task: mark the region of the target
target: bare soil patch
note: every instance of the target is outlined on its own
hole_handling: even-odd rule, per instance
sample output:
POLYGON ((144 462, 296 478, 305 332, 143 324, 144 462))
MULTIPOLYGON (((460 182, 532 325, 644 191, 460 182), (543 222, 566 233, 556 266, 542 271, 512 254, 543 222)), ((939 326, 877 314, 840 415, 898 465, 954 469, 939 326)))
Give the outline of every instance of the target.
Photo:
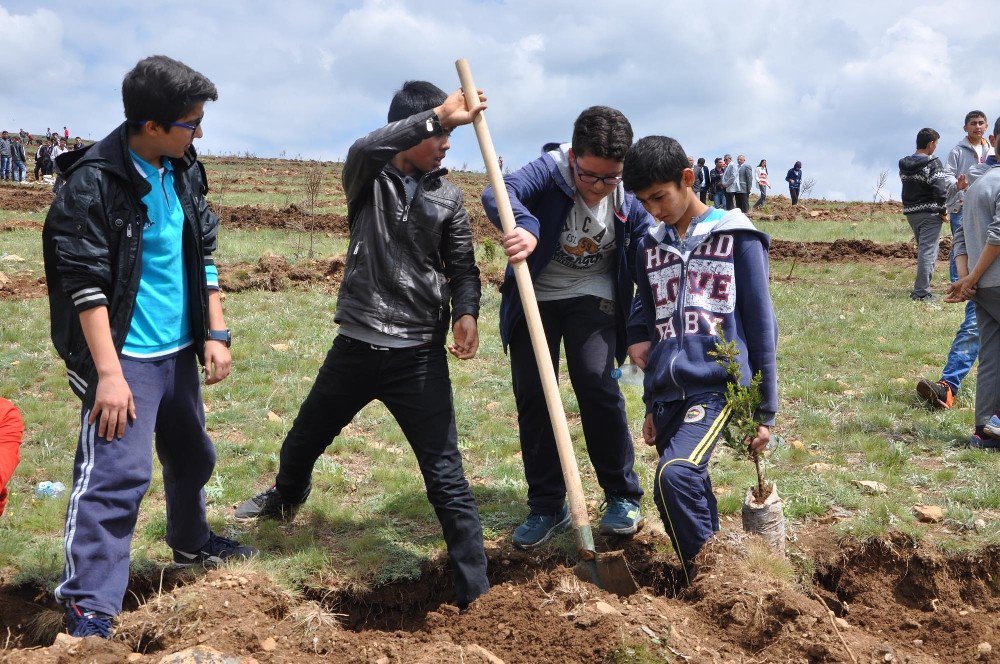
POLYGON ((305 261, 292 265, 284 256, 263 255, 256 264, 246 263, 224 264, 218 265, 220 286, 224 292, 240 292, 248 290, 262 290, 276 292, 299 286, 319 285, 328 291, 335 291, 342 280, 346 257, 340 256, 305 261))
MULTIPOLYGON (((627 544, 624 551, 642 588, 634 595, 622 599, 576 579, 564 560, 553 554, 528 555, 497 544, 489 549, 492 590, 461 615, 451 604, 450 576, 446 565, 432 564, 418 582, 392 584, 368 591, 310 587, 292 595, 250 569, 215 570, 195 579, 169 579, 160 593, 154 580, 133 585, 145 602, 121 615, 114 642, 63 643, 32 650, 0 651, 0 662, 53 662, 83 654, 98 661, 119 661, 134 652, 132 661, 155 662, 187 648, 209 646, 242 662, 286 662, 603 662, 640 647, 663 658, 702 662, 749 661, 884 662, 992 661, 981 643, 1000 644, 1000 626, 994 617, 1000 609, 1000 549, 989 549, 973 556, 951 557, 902 537, 868 542, 838 542, 826 531, 792 547, 795 556, 811 561, 797 582, 767 574, 767 566, 753 565, 740 552, 739 537, 721 537, 711 543, 700 558, 700 575, 689 588, 680 586, 675 559, 662 537, 646 534, 627 544)), ((0 626, 11 627, 12 645, 23 648, 53 639, 59 616, 44 593, 0 587, 0 602, 7 608, 0 626), (37 625, 50 625, 46 635, 37 625)))
POLYGON ((0 300, 24 300, 45 297, 47 293, 45 278, 27 273, 8 275, 0 273, 0 300))
MULTIPOLYGON (((916 258, 916 245, 908 242, 894 243, 879 243, 864 239, 840 239, 830 242, 791 241, 772 239, 769 258, 779 260, 795 260, 808 263, 815 262, 836 263, 883 262, 913 262, 916 258)), ((951 238, 946 236, 939 241, 938 261, 946 261, 950 252, 951 238)))
POLYGON ((0 210, 23 212, 43 212, 50 206, 54 197, 51 191, 51 186, 0 185, 0 210))
POLYGON ((347 218, 343 215, 331 214, 310 214, 294 204, 280 210, 246 205, 233 207, 221 206, 212 206, 219 218, 223 227, 243 229, 280 229, 304 231, 312 230, 332 233, 345 236, 349 233, 347 218))

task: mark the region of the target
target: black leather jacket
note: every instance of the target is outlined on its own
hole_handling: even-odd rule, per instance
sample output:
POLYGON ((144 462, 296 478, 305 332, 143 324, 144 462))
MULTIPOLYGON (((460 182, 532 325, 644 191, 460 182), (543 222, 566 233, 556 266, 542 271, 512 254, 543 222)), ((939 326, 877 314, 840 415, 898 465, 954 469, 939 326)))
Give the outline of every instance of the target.
MULTIPOLYGON (((150 185, 140 176, 129 155, 125 123, 102 140, 83 149, 67 152, 56 159, 65 180, 48 211, 43 230, 43 251, 49 296, 52 342, 66 365, 70 386, 81 399, 92 400, 96 387, 96 371, 80 325, 78 313, 97 306, 108 306, 112 338, 119 354, 129 330, 141 274, 142 230, 148 220, 146 207, 140 199, 150 191, 150 185)), ((171 160, 175 170, 175 189, 185 214, 183 250, 195 348, 200 360, 204 360, 204 345, 208 324, 208 289, 203 266, 212 264, 219 222, 206 203, 207 179, 192 147, 183 159, 171 160)))
POLYGON ((348 200, 350 239, 345 275, 338 298, 335 322, 362 326, 387 335, 442 344, 446 339, 449 323, 468 313, 478 318, 481 289, 479 271, 475 261, 471 229, 461 190, 443 178, 446 168, 421 175, 413 200, 407 202, 402 173, 389 162, 395 155, 442 131, 432 110, 390 124, 353 143, 343 168, 344 189, 348 200))

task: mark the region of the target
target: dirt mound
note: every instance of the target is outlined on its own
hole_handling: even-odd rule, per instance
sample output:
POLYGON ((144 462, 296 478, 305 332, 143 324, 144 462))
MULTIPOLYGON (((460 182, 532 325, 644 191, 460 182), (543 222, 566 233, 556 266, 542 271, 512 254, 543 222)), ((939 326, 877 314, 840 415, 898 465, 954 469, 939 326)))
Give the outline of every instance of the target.
POLYGON ((212 206, 218 216, 223 227, 245 229, 282 229, 304 231, 314 230, 325 232, 332 232, 338 235, 345 235, 349 233, 347 217, 335 214, 310 214, 293 204, 281 210, 245 205, 236 207, 212 206))
POLYGON ((23 212, 43 212, 47 210, 54 197, 51 191, 51 186, 44 186, 6 185, 0 187, 0 210, 23 212))
POLYGON ((5 275, 0 272, 0 300, 13 299, 19 300, 45 297, 47 293, 45 278, 25 273, 12 275, 5 275))
POLYGON ((247 263, 225 264, 218 265, 220 286, 224 292, 240 292, 248 290, 262 290, 276 292, 288 289, 298 285, 320 284, 328 291, 335 291, 342 279, 345 262, 345 257, 341 256, 304 261, 291 266, 286 257, 267 254, 260 258, 256 264, 247 263))
MULTIPOLYGON (((796 555, 811 556, 798 575, 789 562, 769 557, 762 547, 735 535, 717 538, 699 557, 700 575, 689 588, 677 583, 679 571, 664 541, 646 534, 626 546, 625 552, 642 587, 637 594, 622 599, 579 581, 556 554, 529 555, 496 544, 489 549, 492 590, 462 614, 445 602, 450 596, 450 575, 444 565, 433 565, 418 582, 390 584, 369 592, 314 588, 291 594, 248 567, 217 570, 181 585, 166 584, 162 592, 148 582, 137 594, 150 600, 120 616, 113 643, 62 642, 47 648, 0 653, 0 662, 71 661, 85 650, 88 661, 132 661, 159 662, 168 655, 206 644, 238 661, 283 662, 504 662, 699 661, 819 662, 880 661, 972 661, 986 651, 982 643, 1000 643, 1000 627, 994 617, 1000 608, 1000 548, 969 558, 952 558, 904 539, 842 544, 827 536, 815 554, 797 548, 796 555)), ((18 622, 0 621, 11 627, 15 646, 31 645, 25 623, 57 625, 61 615, 42 606, 45 600, 22 589, 20 596, 0 592, 0 599, 18 615, 18 622)))
MULTIPOLYGON (((913 262, 916 257, 916 245, 912 243, 880 243, 863 239, 840 239, 830 242, 791 241, 771 239, 770 258, 776 260, 797 260, 801 262, 822 262, 837 263, 879 261, 902 261, 913 262)), ((938 260, 947 260, 951 245, 949 237, 940 239, 938 260)))
POLYGON ((751 211, 751 218, 756 220, 779 221, 790 221, 798 219, 834 220, 858 222, 873 220, 878 214, 882 220, 887 217, 902 216, 902 204, 898 201, 882 201, 877 203, 858 201, 831 201, 811 199, 800 199, 799 204, 793 206, 789 198, 783 195, 774 196, 768 195, 766 207, 767 212, 751 211))

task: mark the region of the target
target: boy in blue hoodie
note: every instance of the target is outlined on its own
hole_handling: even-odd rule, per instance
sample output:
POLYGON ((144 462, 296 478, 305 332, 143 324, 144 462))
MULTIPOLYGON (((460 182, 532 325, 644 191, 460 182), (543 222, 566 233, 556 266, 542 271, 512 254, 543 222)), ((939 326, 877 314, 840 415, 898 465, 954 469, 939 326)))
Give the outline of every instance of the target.
POLYGON ((636 255, 637 300, 628 327, 629 356, 645 371, 644 396, 647 412, 643 428, 644 442, 655 446, 660 457, 655 477, 654 499, 689 581, 693 572, 693 560, 703 545, 719 528, 717 507, 708 471, 711 454, 731 415, 724 396, 728 379, 726 370, 710 356, 721 333, 737 343, 744 382, 760 371, 762 378, 757 435, 747 444, 758 452, 768 443, 777 407, 776 345, 777 328, 769 292, 768 236, 755 228, 743 212, 737 209, 726 212, 705 206, 691 190, 694 174, 679 143, 670 137, 649 136, 635 143, 626 154, 623 173, 624 184, 658 222, 640 241, 636 255))
MULTIPOLYGON (((600 527, 601 534, 620 536, 633 535, 641 525, 640 501, 642 493, 634 467, 634 451, 621 390, 611 374, 615 361, 622 363, 626 356, 625 329, 634 289, 632 260, 635 246, 653 220, 621 184, 622 162, 634 136, 629 121, 619 110, 598 105, 584 110, 575 121, 571 144, 546 144, 541 156, 505 178, 517 228, 503 240, 511 264, 527 259, 553 364, 558 367, 560 345, 564 345, 570 378, 576 394, 589 456, 607 501, 600 527)), ((560 464, 529 335, 512 269, 508 267, 501 290, 500 328, 505 351, 509 346, 530 515, 514 532, 513 543, 521 549, 533 549, 570 525, 560 464)), ((500 222, 493 190, 488 187, 481 198, 487 215, 499 228, 500 222)))

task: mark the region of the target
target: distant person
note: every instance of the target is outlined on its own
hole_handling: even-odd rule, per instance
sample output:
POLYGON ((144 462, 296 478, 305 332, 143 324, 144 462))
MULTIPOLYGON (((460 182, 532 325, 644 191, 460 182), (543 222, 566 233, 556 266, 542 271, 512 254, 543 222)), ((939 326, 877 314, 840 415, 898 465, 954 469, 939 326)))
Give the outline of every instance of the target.
POLYGON ((20 449, 24 427, 21 416, 17 408, 8 399, 0 398, 0 516, 4 511, 9 492, 8 487, 13 474, 20 460, 20 449))
POLYGON ((27 132, 27 139, 25 144, 26 146, 30 146, 34 144, 35 142, 33 135, 29 132, 27 132))
MULTIPOLYGON (((634 295, 635 247, 655 221, 621 184, 622 163, 633 138, 631 122, 618 110, 603 105, 584 109, 574 121, 571 142, 545 145, 542 155, 504 179, 517 227, 503 238, 509 261, 502 290, 500 331, 504 349, 509 351, 529 514, 513 533, 512 543, 520 549, 535 549, 570 526, 565 485, 536 360, 512 265, 525 259, 533 278, 542 323, 554 366, 559 367, 560 348, 564 349, 569 376, 578 405, 587 452, 607 506, 598 527, 601 535, 624 536, 635 534, 642 523, 641 500, 643 493, 635 469, 634 447, 621 387, 610 372, 626 359, 626 327, 634 295)), ((493 224, 500 222, 494 190, 489 186, 482 195, 484 210, 493 224)))
POLYGON ((40 179, 40 172, 43 177, 47 172, 51 158, 51 150, 50 141, 46 139, 40 142, 39 146, 35 153, 35 159, 34 178, 36 182, 40 179))
POLYGON ((480 514, 463 468, 445 346, 450 327, 454 342, 446 347, 458 360, 474 359, 479 345, 480 273, 475 260, 472 232, 461 189, 445 178, 441 163, 450 147, 452 131, 471 122, 484 107, 485 97, 470 111, 461 90, 448 95, 428 81, 406 81, 389 103, 387 124, 353 142, 342 168, 352 247, 336 304, 337 334, 311 388, 281 446, 275 485, 241 503, 234 514, 239 519, 291 521, 311 493, 315 463, 364 406, 374 400, 382 401, 399 424, 417 459, 429 501, 437 515, 448 551, 457 605, 463 610, 489 588, 480 514), (390 306, 372 306, 372 302, 394 303, 390 306))
POLYGON ((723 183, 725 187, 725 210, 731 210, 736 208, 736 195, 740 190, 740 186, 738 168, 729 153, 724 156, 725 171, 723 177, 723 183))
POLYGON ((11 147, 12 173, 12 181, 24 183, 26 180, 26 155, 24 147, 19 136, 15 136, 12 140, 11 147))
POLYGON ((27 139, 27 133, 23 128, 19 130, 19 136, 22 142, 22 145, 27 139))
POLYGON ((792 206, 797 205, 799 198, 799 194, 802 182, 802 161, 796 161, 792 168, 788 170, 785 180, 788 184, 791 201, 792 206))
POLYGON ((930 287, 938 252, 938 240, 942 224, 946 218, 945 204, 948 193, 950 177, 937 157, 933 156, 940 136, 933 128, 924 128, 918 132, 916 140, 916 153, 899 159, 899 173, 902 184, 902 197, 903 211, 913 232, 918 246, 916 276, 909 298, 915 301, 930 301, 934 299, 930 287))
POLYGON ((710 173, 710 185, 712 193, 713 204, 716 209, 724 209, 726 204, 725 197, 725 186, 724 182, 725 168, 724 158, 718 157, 714 161, 715 167, 710 173))
POLYGON ((702 157, 697 160, 697 166, 694 170, 695 175, 694 190, 698 195, 700 201, 704 204, 707 200, 709 195, 711 195, 711 186, 710 169, 707 167, 705 158, 702 157))
POLYGON ((163 55, 143 59, 125 75, 121 88, 126 121, 86 150, 59 156, 66 183, 52 202, 42 232, 53 344, 66 365, 70 388, 81 400, 81 425, 65 528, 65 568, 54 595, 65 607, 69 634, 110 638, 113 617, 120 612, 129 579, 130 548, 140 505, 152 478, 154 446, 161 465, 166 506, 165 538, 176 566, 207 566, 256 556, 257 550, 216 534, 208 522, 204 487, 213 476, 217 452, 206 431, 202 385, 215 385, 229 376, 231 367, 230 343, 214 259, 219 222, 203 197, 208 188, 192 142, 201 137, 206 101, 218 99, 215 85, 201 74, 163 55))
POLYGON ((11 171, 12 153, 11 148, 12 142, 8 136, 8 132, 5 130, 0 133, 0 180, 6 181, 10 179, 11 171))
POLYGON ((738 172, 739 190, 736 194, 737 205, 744 214, 748 213, 750 208, 749 203, 749 195, 752 190, 754 181, 754 169, 746 160, 745 155, 740 154, 737 159, 738 167, 738 172))
POLYGON ((759 197, 752 209, 758 209, 764 205, 767 195, 767 190, 770 186, 768 180, 768 174, 766 160, 762 159, 759 164, 754 170, 754 179, 759 189, 759 197))
POLYGON ((63 136, 64 140, 68 141, 69 139, 70 133, 67 127, 64 126, 63 131, 63 136))
MULTIPOLYGON (((948 409, 952 407, 962 382, 976 361, 979 348, 979 336, 976 319, 975 302, 968 300, 964 318, 954 337, 940 378, 936 383, 924 378, 918 380, 917 393, 930 407, 948 409)), ((990 152, 990 146, 985 136, 988 125, 987 117, 982 111, 974 110, 967 113, 963 127, 967 135, 950 151, 945 169, 951 179, 946 206, 950 214, 950 226, 954 238, 962 224, 964 196, 969 174, 973 167, 985 163, 990 152)), ((959 277, 953 248, 950 257, 950 281, 955 282, 959 277)))
POLYGON ((73 145, 71 150, 79 150, 85 147, 83 142, 80 137, 76 137, 73 145))
MULTIPOLYGON (((979 342, 979 362, 975 403, 975 429, 969 441, 970 447, 996 451, 1000 450, 1000 354, 1000 263, 996 262, 1000 254, 1000 170, 994 160, 992 167, 985 171, 965 193, 963 199, 963 219, 957 230, 954 241, 954 253, 958 278, 950 287, 946 302, 958 302, 966 300, 975 305, 979 342)), ((1000 134, 1000 118, 994 126, 994 141, 1000 134)), ((969 170, 977 169, 975 164, 969 170)))
POLYGON ((721 527, 709 470, 712 454, 732 414, 726 396, 731 376, 710 356, 721 334, 738 345, 743 385, 759 372, 761 403, 752 416, 757 425, 747 442, 752 450, 759 452, 768 444, 778 405, 777 366, 777 326, 769 290, 768 236, 756 229, 742 211, 723 212, 705 207, 687 188, 693 179, 676 139, 650 135, 632 145, 625 160, 624 183, 660 223, 642 238, 637 248, 637 315, 631 318, 628 330, 629 357, 645 372, 643 400, 647 409, 641 435, 647 445, 655 446, 658 462, 654 476, 654 496, 664 527, 681 561, 686 584, 692 580, 697 552, 721 527))

